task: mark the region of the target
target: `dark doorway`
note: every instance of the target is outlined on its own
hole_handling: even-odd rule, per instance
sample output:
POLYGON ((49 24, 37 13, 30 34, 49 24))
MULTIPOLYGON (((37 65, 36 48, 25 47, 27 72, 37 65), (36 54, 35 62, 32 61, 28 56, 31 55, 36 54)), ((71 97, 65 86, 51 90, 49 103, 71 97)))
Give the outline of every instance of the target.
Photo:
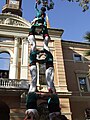
POLYGON ((10 120, 10 109, 8 105, 4 102, 2 101, 0 101, 0 120, 10 120))

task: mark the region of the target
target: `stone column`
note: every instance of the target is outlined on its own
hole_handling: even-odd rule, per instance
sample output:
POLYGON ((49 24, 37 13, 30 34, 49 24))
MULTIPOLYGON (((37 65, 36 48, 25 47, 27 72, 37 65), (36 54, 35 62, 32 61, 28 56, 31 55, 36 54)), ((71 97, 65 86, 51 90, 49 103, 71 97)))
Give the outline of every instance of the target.
POLYGON ((28 79, 28 56, 29 58, 28 53, 28 43, 27 38, 23 38, 22 42, 22 46, 21 57, 21 70, 20 79, 28 79))
POLYGON ((62 48, 61 42, 61 38, 54 38, 54 42, 55 52, 56 66, 57 70, 56 68, 57 76, 57 81, 56 82, 58 83, 60 90, 59 88, 60 93, 61 91, 64 92, 68 92, 67 88, 66 77, 65 73, 64 62, 62 48))
POLYGON ((13 62, 10 67, 10 77, 9 75, 10 79, 18 79, 18 57, 19 45, 20 39, 16 37, 15 39, 14 50, 13 62))

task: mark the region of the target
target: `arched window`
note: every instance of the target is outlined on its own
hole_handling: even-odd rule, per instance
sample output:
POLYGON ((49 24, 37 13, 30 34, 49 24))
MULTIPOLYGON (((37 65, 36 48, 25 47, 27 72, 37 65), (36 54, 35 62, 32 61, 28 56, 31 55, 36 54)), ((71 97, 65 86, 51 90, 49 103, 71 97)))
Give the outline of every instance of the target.
POLYGON ((10 61, 10 54, 7 52, 1 52, 0 55, 0 78, 8 78, 9 77, 9 73, 10 61))

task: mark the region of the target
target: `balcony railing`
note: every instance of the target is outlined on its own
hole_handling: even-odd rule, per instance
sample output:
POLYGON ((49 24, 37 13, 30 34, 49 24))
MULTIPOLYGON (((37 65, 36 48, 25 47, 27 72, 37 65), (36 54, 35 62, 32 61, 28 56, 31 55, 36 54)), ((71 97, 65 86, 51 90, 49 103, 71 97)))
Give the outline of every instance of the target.
MULTIPOLYGON (((8 89, 6 90, 11 89, 12 90, 13 89, 18 90, 16 89, 23 90, 28 90, 30 85, 30 81, 25 79, 19 79, 21 80, 15 79, 1 78, 0 79, 0 89, 6 89, 4 90, 8 89)), ((59 95, 68 95, 66 96, 73 94, 69 91, 64 91, 66 90, 62 91, 61 90, 62 87, 67 87, 65 86, 55 86, 56 90, 59 95)), ((37 85, 37 90, 40 92, 46 92, 47 93, 48 92, 47 87, 47 85, 37 85)))
POLYGON ((0 78, 0 88, 14 88, 27 89, 29 88, 29 82, 30 81, 26 80, 20 79, 22 80, 14 79, 9 79, 7 78, 3 79, 5 78, 0 78))

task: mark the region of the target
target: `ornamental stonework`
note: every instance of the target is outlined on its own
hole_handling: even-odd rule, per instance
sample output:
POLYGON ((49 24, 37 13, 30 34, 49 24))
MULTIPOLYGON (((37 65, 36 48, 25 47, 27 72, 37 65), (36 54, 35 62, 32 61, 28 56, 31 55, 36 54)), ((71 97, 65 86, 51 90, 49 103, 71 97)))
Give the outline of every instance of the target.
POLYGON ((19 27, 31 27, 31 26, 30 22, 29 22, 25 20, 19 16, 15 15, 11 15, 8 13, 6 14, 0 14, 0 24, 9 25, 19 27))

